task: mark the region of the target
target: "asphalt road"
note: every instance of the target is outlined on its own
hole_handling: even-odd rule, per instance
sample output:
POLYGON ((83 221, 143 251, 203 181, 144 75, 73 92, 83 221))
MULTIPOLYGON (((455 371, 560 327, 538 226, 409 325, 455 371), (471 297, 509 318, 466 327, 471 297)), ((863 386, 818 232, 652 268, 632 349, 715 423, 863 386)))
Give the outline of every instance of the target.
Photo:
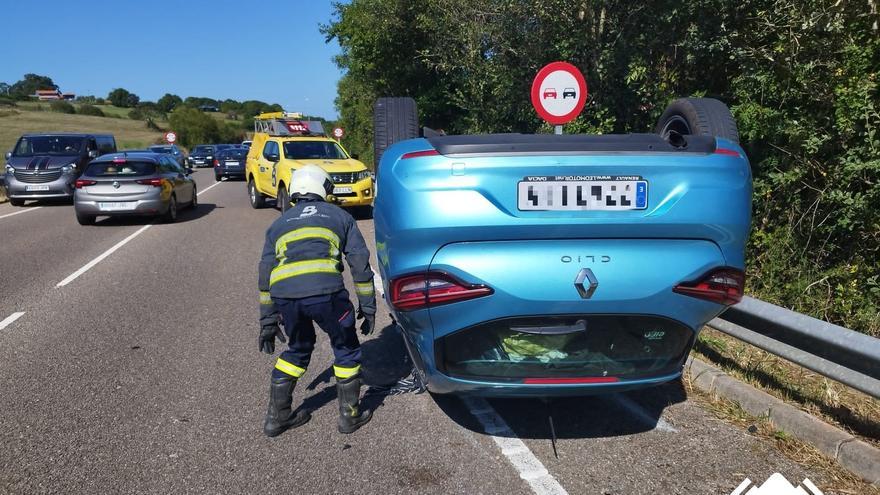
MULTIPOLYGON (((271 440, 261 434, 273 357, 258 353, 256 266, 266 226, 279 214, 273 209, 251 210, 243 182, 223 182, 215 187, 210 171, 198 171, 200 207, 182 214, 178 224, 153 224, 63 287, 57 284, 115 245, 141 230, 148 220, 101 220, 93 227, 78 226, 70 205, 0 206, 0 323, 13 314, 25 313, 0 330, 0 493, 414 493, 729 494, 747 477, 760 482, 776 471, 795 481, 808 477, 822 487, 822 478, 782 457, 771 445, 702 411, 678 383, 635 393, 552 401, 475 400, 410 393, 386 395, 377 387, 365 400, 376 411, 372 422, 354 435, 341 435, 334 429, 337 413, 329 345, 322 335, 309 371, 296 389, 294 402, 314 410, 308 425, 271 440), (552 449, 548 412, 556 426, 558 459, 552 449)), ((379 387, 407 376, 410 366, 398 334, 380 300, 380 330, 363 343, 367 383, 379 387)), ((373 243, 372 221, 358 221, 369 244, 373 243)))

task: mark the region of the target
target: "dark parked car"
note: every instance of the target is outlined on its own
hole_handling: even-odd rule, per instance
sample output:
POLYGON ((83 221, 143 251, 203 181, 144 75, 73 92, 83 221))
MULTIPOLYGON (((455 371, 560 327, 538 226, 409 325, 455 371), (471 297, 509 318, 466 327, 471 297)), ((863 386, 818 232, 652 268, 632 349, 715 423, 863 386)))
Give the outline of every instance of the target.
POLYGON ((83 225, 93 225, 97 216, 147 216, 162 215, 167 222, 174 222, 177 218, 179 205, 197 206, 197 192, 196 183, 190 175, 191 170, 182 168, 175 160, 165 153, 124 152, 105 156, 92 161, 82 175, 75 183, 74 206, 78 222, 83 225))
POLYGON ((13 206, 22 206, 27 199, 73 198, 74 182, 91 159, 106 153, 116 152, 116 144, 113 135, 77 134, 27 134, 20 137, 14 149, 6 154, 5 176, 4 180, 10 202, 13 206))
POLYGON ((170 154, 174 159, 181 167, 186 166, 186 157, 181 149, 176 145, 172 144, 170 145, 160 145, 150 146, 149 149, 151 152, 158 153, 170 154))
POLYGON ((218 151, 214 145, 196 145, 191 151, 188 160, 188 164, 193 167, 210 167, 213 162, 214 156, 218 151))
POLYGON ((245 167, 248 150, 241 148, 230 148, 217 153, 213 161, 215 180, 219 182, 223 177, 245 179, 245 167))

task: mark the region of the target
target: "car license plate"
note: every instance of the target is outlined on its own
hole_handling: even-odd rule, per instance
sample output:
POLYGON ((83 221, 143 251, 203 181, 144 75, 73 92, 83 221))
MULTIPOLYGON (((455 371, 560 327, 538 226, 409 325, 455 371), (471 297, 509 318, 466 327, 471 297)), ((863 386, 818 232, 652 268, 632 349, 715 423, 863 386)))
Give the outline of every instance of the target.
POLYGON ((197 164, 203 164, 206 162, 203 160, 194 160, 194 163, 197 164))
POLYGON ((335 187, 333 191, 334 194, 350 193, 354 191, 353 190, 352 187, 335 187))
POLYGON ((640 176, 528 176, 518 183, 518 209, 522 211, 613 211, 647 209, 647 196, 648 182, 640 176))
POLYGON ((236 161, 227 161, 226 160, 225 165, 227 168, 234 167, 240 167, 240 163, 236 161))
POLYGON ((116 211, 129 210, 134 208, 135 202, 99 202, 99 209, 102 211, 116 211))
POLYGON ((30 185, 26 186, 26 191, 49 191, 50 187, 47 185, 30 185))

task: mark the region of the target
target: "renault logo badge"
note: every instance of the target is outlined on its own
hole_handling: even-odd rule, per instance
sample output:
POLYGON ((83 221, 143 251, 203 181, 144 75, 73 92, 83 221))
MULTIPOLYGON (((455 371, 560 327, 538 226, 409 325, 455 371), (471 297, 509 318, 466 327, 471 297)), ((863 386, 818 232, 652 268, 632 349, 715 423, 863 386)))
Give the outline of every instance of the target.
POLYGON ((114 181, 112 184, 113 187, 117 189, 120 187, 120 183, 118 181, 114 181))
POLYGON ((590 268, 582 268, 578 273, 575 280, 574 285, 582 299, 590 299, 598 286, 598 281, 590 268), (587 286, 585 286, 585 282, 587 282, 587 286))

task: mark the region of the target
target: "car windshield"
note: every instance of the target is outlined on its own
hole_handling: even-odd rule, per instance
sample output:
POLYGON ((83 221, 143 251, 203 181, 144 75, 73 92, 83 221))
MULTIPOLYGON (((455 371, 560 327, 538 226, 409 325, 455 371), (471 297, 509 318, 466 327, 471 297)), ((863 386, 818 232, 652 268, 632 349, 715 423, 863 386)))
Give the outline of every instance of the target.
POLYGON ((83 137, 65 136, 48 136, 27 136, 20 139, 12 155, 15 156, 54 155, 79 155, 83 141, 83 137))
POLYGON ((224 159, 237 160, 242 160, 246 159, 247 153, 245 150, 241 150, 231 149, 233 150, 228 150, 219 155, 224 159))
POLYGON ((156 164, 151 162, 129 161, 124 162, 105 162, 93 163, 88 166, 84 175, 95 177, 109 177, 149 175, 156 172, 156 164))
POLYGON ((335 143, 327 141, 288 141, 283 144, 285 158, 293 159, 346 159, 348 158, 339 146, 335 143))
POLYGON ((193 150, 192 154, 208 154, 213 152, 213 147, 207 146, 196 146, 193 150))

